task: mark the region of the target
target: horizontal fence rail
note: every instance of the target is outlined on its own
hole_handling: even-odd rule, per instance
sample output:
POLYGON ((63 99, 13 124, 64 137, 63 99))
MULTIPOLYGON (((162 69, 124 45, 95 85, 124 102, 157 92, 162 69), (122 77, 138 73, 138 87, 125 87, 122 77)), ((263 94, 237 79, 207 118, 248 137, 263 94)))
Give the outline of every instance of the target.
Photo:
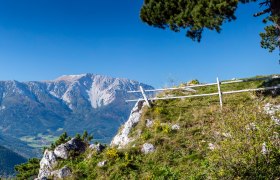
POLYGON ((128 91, 128 93, 142 93, 143 98, 130 100, 126 100, 126 102, 130 102, 145 101, 148 105, 150 108, 150 101, 158 100, 179 99, 189 98, 200 97, 215 96, 219 95, 220 105, 221 109, 223 105, 222 96, 223 95, 232 94, 236 93, 251 92, 261 91, 268 90, 273 90, 280 89, 280 83, 276 86, 260 88, 248 89, 230 91, 222 92, 221 89, 220 85, 225 84, 237 83, 253 81, 257 81, 271 79, 280 79, 280 77, 276 76, 278 77, 266 78, 250 79, 244 80, 240 80, 228 81, 220 82, 218 78, 216 83, 210 83, 194 85, 187 86, 176 88, 155 89, 151 90, 144 90, 142 86, 140 86, 140 90, 138 91, 128 91), (161 91, 178 90, 185 90, 193 92, 197 91, 191 88, 200 87, 212 86, 217 84, 218 92, 214 93, 202 94, 189 95, 183 96, 175 96, 159 97, 147 98, 145 92, 157 92, 161 91))

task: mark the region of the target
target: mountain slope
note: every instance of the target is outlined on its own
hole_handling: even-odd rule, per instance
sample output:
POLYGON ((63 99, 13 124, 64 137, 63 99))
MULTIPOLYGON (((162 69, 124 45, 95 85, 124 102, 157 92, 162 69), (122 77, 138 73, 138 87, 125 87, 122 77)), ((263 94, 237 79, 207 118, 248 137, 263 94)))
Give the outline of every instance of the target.
POLYGON ((26 159, 21 156, 18 154, 4 147, 0 146, 0 177, 2 176, 14 174, 15 173, 14 168, 15 165, 20 164, 26 162, 26 159))
MULTIPOLYGON (((124 99, 136 98, 126 92, 129 90, 137 90, 141 84, 145 89, 151 89, 152 87, 132 80, 117 78, 113 78, 105 76, 90 74, 83 74, 81 75, 75 75, 63 76, 51 81, 37 82, 0 81, 0 135, 18 139, 28 144, 28 146, 35 148, 39 148, 48 144, 64 131, 68 132, 71 135, 82 132, 86 130, 90 133, 94 133, 94 138, 108 143, 119 127, 127 118, 129 114, 130 104, 125 103, 124 99)), ((16 149, 16 146, 11 149, 16 149)))
MULTIPOLYGON (((126 134, 126 137, 120 136, 127 142, 125 146, 117 147, 118 140, 113 143, 103 151, 100 145, 90 145, 85 152, 62 159, 54 155, 54 160, 60 162, 51 168, 52 172, 68 171, 67 176, 76 179, 280 179, 280 144, 279 140, 280 128, 280 101, 279 90, 272 91, 252 92, 224 95, 223 99, 224 105, 221 111, 218 96, 171 100, 160 100, 152 103, 151 109, 139 102, 133 110, 129 119, 128 125, 121 128, 120 133, 126 134)), ((251 81, 233 84, 226 84, 220 85, 223 91, 237 90, 280 85, 280 78, 266 81, 262 80, 251 81)), ((198 94, 217 92, 217 87, 210 86, 196 88, 198 94)), ((167 92, 161 95, 185 95, 189 93, 181 90, 167 92)), ((50 173, 49 178, 53 179, 57 174, 50 173)), ((50 149, 44 154, 53 154, 50 149)))

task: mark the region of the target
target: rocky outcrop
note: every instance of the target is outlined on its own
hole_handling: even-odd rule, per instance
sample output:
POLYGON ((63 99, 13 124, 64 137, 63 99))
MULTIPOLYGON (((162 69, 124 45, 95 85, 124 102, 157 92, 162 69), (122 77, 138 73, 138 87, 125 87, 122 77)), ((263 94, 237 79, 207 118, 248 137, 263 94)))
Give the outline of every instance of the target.
POLYGON ((51 172, 53 168, 54 168, 57 163, 57 158, 53 151, 46 150, 44 153, 43 157, 40 162, 40 168, 39 172, 38 179, 39 180, 46 178, 51 175, 51 172))
POLYGON ((128 144, 128 143, 132 141, 132 139, 128 136, 131 131, 131 129, 137 125, 140 120, 142 111, 142 107, 144 106, 144 102, 142 101, 138 101, 135 106, 132 110, 130 116, 128 120, 124 125, 122 129, 113 139, 111 143, 111 146, 116 146, 119 148, 121 148, 128 144))
POLYGON ((62 144, 55 148, 54 153, 58 158, 67 159, 69 158, 71 151, 75 151, 77 153, 83 153, 86 149, 86 147, 85 143, 81 140, 76 138, 72 138, 71 140, 64 144, 62 144))
POLYGON ((46 179, 51 176, 59 178, 64 178, 71 174, 71 170, 67 167, 65 167, 59 170, 54 170, 56 166, 59 159, 67 159, 70 157, 70 153, 73 152, 76 154, 79 154, 85 152, 86 148, 86 144, 80 139, 76 138, 72 138, 71 140, 67 142, 56 147, 54 151, 48 150, 45 151, 43 157, 40 162, 40 167, 38 176, 37 180, 42 180, 46 179))

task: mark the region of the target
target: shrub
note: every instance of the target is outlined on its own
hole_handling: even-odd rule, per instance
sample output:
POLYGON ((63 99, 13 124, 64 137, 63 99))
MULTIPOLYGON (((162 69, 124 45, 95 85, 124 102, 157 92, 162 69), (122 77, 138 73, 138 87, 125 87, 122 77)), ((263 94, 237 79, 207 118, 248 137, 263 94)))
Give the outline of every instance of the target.
POLYGON ((50 149, 53 150, 58 146, 64 143, 65 143, 71 139, 71 136, 70 138, 66 132, 65 132, 57 139, 59 140, 57 140, 53 143, 51 145, 50 149))
POLYGON ((119 156, 118 152, 116 148, 110 148, 108 149, 107 149, 105 153, 107 158, 112 159, 117 159, 119 156))
POLYGON ((39 172, 40 164, 39 166, 40 160, 36 158, 31 158, 33 159, 29 159, 26 163, 18 165, 15 166, 15 169, 17 172, 16 178, 20 180, 35 179, 37 176, 39 172))

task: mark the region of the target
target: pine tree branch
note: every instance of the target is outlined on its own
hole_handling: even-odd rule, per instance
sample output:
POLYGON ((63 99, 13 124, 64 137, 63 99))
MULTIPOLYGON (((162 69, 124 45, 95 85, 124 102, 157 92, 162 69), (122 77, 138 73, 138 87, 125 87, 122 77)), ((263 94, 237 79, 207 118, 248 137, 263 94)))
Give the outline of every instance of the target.
POLYGON ((269 6, 270 6, 270 0, 267 0, 264 2, 259 3, 260 7, 264 6, 262 5, 269 6))
POLYGON ((267 8, 269 9, 265 9, 265 10, 254 14, 253 16, 256 17, 260 16, 267 13, 271 12, 271 8, 267 8))

